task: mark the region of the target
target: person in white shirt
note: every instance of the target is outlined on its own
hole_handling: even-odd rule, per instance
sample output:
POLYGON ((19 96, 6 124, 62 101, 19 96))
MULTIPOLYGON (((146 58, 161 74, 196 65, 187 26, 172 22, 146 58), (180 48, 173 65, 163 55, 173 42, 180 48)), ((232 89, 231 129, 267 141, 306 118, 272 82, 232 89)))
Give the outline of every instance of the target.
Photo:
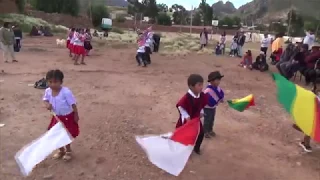
POLYGON ((141 35, 138 40, 138 48, 136 56, 136 60, 138 64, 138 66, 139 66, 143 65, 141 66, 145 67, 147 66, 146 57, 145 45, 145 41, 143 35, 141 35))
POLYGON ((310 51, 315 41, 315 37, 314 32, 310 30, 309 32, 307 31, 306 30, 306 35, 303 41, 303 44, 307 44, 308 46, 308 48, 310 51))
POLYGON ((147 35, 145 43, 145 56, 147 64, 151 64, 151 59, 150 55, 152 54, 153 38, 152 40, 153 34, 152 32, 149 32, 147 35))
POLYGON ((267 34, 265 34, 263 39, 261 41, 261 49, 260 49, 263 53, 264 51, 265 57, 267 55, 267 51, 269 46, 271 43, 270 39, 267 34))

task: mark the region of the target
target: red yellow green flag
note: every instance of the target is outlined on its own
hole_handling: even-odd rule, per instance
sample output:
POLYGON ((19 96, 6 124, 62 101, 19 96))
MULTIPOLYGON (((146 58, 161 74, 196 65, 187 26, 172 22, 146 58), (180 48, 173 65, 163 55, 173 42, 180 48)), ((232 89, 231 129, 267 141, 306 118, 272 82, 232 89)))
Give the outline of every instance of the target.
POLYGON ((273 73, 272 75, 277 86, 277 96, 279 103, 283 105, 287 112, 289 112, 292 116, 296 125, 307 135, 311 137, 314 141, 320 142, 320 111, 319 100, 317 96, 312 92, 301 87, 289 81, 279 74, 273 73))
POLYGON ((251 106, 252 106, 256 105, 254 103, 254 98, 252 94, 249 95, 245 97, 240 99, 236 99, 230 100, 227 101, 230 107, 238 111, 243 112, 243 111, 251 106))

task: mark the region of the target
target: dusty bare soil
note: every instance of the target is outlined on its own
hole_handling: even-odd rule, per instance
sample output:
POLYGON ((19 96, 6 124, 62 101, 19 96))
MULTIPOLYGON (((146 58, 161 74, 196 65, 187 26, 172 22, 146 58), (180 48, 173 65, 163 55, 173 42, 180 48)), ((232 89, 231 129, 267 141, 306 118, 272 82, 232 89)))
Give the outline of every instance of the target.
POLYGON ((87 66, 74 66, 67 53, 66 49, 56 47, 54 38, 24 39, 23 50, 17 56, 20 62, 16 64, 5 64, 0 61, 0 70, 4 69, 6 73, 0 75, 0 122, 6 125, 0 129, 0 180, 19 180, 23 179, 32 180, 47 178, 65 180, 169 180, 174 179, 189 180, 320 180, 320 147, 314 144, 315 153, 305 155, 297 145, 303 135, 291 128, 291 119, 278 104, 275 95, 275 86, 268 74, 238 68, 239 59, 209 55, 190 55, 181 57, 152 55, 152 66, 147 68, 137 67, 134 59, 135 48, 120 49, 107 46, 97 48, 87 60, 87 66), (237 112, 222 104, 218 109, 215 128, 218 136, 210 140, 205 140, 202 147, 204 154, 200 156, 192 155, 185 169, 179 177, 174 177, 162 171, 151 164, 135 141, 134 136, 146 134, 159 134, 173 130, 178 114, 175 108, 175 104, 182 94, 187 91, 186 78, 190 73, 199 73, 206 77, 209 72, 214 70, 220 70, 225 76, 221 85, 225 92, 228 99, 241 97, 253 93, 256 99, 256 106, 242 113, 237 112), (73 145, 75 158, 70 162, 56 161, 49 158, 36 167, 31 176, 26 178, 22 177, 14 160, 14 155, 21 147, 35 139, 45 132, 50 120, 50 115, 44 108, 41 101, 43 91, 28 86, 43 77, 48 70, 58 68, 65 73, 65 86, 71 88, 77 99, 80 112, 80 120, 81 132, 73 145))

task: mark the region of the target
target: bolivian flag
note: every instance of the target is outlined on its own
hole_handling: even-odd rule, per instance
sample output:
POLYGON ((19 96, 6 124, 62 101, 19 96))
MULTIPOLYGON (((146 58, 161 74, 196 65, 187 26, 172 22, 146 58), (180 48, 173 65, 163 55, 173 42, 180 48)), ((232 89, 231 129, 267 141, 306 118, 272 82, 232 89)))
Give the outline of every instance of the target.
POLYGON ((273 73, 272 75, 277 86, 277 94, 278 100, 283 106, 286 110, 288 112, 292 115, 295 123, 305 134, 311 137, 314 141, 320 142, 320 113, 319 100, 317 96, 312 92, 301 87, 289 81, 279 74, 273 73))
POLYGON ((230 100, 227 101, 230 107, 238 111, 243 112, 243 111, 251 106, 254 106, 255 105, 254 100, 254 98, 252 94, 249 95, 245 97, 240 99, 236 99, 230 100))

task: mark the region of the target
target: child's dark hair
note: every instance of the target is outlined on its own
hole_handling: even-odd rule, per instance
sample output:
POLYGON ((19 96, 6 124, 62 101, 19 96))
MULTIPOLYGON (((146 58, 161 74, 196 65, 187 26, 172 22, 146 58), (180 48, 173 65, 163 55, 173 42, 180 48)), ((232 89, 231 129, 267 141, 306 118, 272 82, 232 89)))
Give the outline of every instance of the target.
POLYGON ((54 70, 51 70, 47 72, 46 76, 46 80, 54 79, 57 80, 61 81, 62 84, 64 77, 64 76, 63 72, 58 69, 54 70))
POLYGON ((201 75, 197 74, 191 74, 188 78, 187 83, 188 81, 188 86, 191 87, 189 86, 193 87, 198 83, 203 83, 204 81, 203 77, 201 75))
POLYGON ((248 50, 247 53, 248 56, 252 56, 252 54, 251 50, 248 50))

